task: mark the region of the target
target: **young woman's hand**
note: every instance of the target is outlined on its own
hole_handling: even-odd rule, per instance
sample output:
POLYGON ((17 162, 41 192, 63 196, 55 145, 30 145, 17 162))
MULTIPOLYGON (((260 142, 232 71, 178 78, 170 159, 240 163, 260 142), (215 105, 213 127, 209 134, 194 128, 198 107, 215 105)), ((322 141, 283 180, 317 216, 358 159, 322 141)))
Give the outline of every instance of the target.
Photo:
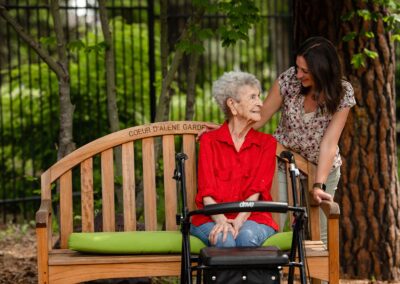
POLYGON ((332 202, 333 201, 333 197, 332 196, 321 189, 319 188, 314 188, 312 192, 312 196, 314 200, 317 204, 320 204, 322 200, 327 200, 332 202))
POLYGON ((196 138, 196 141, 199 141, 200 138, 203 134, 212 130, 218 129, 221 126, 216 124, 210 123, 204 123, 205 128, 202 129, 198 134, 196 138))

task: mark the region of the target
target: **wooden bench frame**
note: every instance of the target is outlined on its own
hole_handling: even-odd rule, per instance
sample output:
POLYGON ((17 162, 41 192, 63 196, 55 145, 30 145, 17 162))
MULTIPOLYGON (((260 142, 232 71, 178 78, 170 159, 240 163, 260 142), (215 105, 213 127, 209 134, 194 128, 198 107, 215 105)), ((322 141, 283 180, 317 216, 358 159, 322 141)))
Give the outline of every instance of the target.
MULTIPOLYGON (((177 195, 175 182, 172 178, 175 167, 175 136, 182 136, 182 149, 189 157, 185 164, 187 190, 190 210, 194 208, 194 200, 196 192, 196 144, 195 137, 204 126, 203 122, 190 122, 186 121, 176 122, 171 121, 151 124, 129 128, 102 137, 76 150, 56 163, 41 175, 41 204, 36 216, 38 275, 39 283, 75 283, 97 279, 163 276, 180 276, 180 255, 90 255, 74 252, 68 249, 68 237, 73 231, 73 175, 80 171, 81 228, 83 232, 94 232, 94 191, 93 187, 94 157, 100 155, 101 161, 102 223, 104 231, 115 231, 114 166, 113 149, 121 145, 124 231, 136 231, 137 219, 136 215, 135 184, 134 145, 141 141, 143 161, 142 167, 144 202, 144 226, 147 231, 159 230, 157 219, 157 206, 155 148, 155 137, 162 137, 162 150, 164 187, 164 196, 158 196, 165 201, 165 230, 178 230, 174 217, 177 211, 177 195), (52 205, 54 201, 56 184, 59 189, 59 230, 53 237, 52 226, 52 205), (54 238, 59 240, 60 248, 54 248, 54 238)), ((333 283, 339 283, 339 208, 336 203, 324 202, 319 206, 310 206, 309 215, 311 240, 306 242, 306 255, 310 276, 333 283), (328 219, 328 242, 327 249, 319 240, 320 231, 319 218, 320 206, 328 219)), ((295 154, 297 167, 305 174, 309 176, 311 181, 308 185, 310 191, 312 188, 312 177, 315 172, 315 166, 300 156, 295 154)), ((279 193, 277 179, 275 174, 272 191, 273 200, 279 200, 279 193)), ((277 157, 284 148, 278 144, 277 157)))

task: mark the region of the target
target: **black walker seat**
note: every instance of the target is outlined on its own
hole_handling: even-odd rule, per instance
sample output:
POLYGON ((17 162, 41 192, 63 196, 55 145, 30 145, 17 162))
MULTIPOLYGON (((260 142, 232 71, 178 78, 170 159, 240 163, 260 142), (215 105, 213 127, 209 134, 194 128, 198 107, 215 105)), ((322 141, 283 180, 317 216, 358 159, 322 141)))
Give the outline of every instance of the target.
POLYGON ((208 247, 202 249, 199 257, 203 265, 210 266, 217 266, 221 267, 228 266, 242 266, 263 267, 271 265, 278 266, 288 265, 289 261, 289 257, 288 254, 281 251, 274 247, 244 247, 224 248, 208 247))
POLYGON ((208 205, 201 209, 189 212, 186 202, 185 177, 185 168, 184 163, 187 157, 183 152, 176 155, 177 166, 174 177, 177 181, 177 186, 181 194, 182 214, 177 216, 177 223, 181 225, 182 243, 181 283, 192 284, 193 271, 197 271, 196 282, 201 283, 203 277, 204 283, 220 283, 229 284, 233 283, 270 284, 280 283, 280 276, 283 265, 289 267, 288 283, 294 283, 294 268, 298 267, 300 271, 300 279, 302 284, 306 283, 302 232, 306 217, 306 208, 297 206, 296 178, 298 171, 294 163, 294 157, 292 153, 286 151, 281 153, 281 157, 289 160, 292 185, 293 189, 293 200, 294 206, 290 206, 286 203, 278 202, 256 201, 233 202, 208 205), (292 245, 290 252, 284 252, 275 247, 244 247, 226 248, 206 247, 201 250, 199 256, 192 256, 190 252, 190 217, 197 214, 211 215, 238 212, 255 212, 257 211, 284 213, 292 211, 294 216, 292 245))

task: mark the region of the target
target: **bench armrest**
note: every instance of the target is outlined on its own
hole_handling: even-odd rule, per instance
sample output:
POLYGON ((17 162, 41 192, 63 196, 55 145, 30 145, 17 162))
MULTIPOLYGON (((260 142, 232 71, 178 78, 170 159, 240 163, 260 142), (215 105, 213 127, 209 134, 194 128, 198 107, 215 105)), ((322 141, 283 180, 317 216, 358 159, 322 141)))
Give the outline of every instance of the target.
POLYGON ((323 200, 320 205, 321 208, 328 219, 339 218, 340 216, 340 209, 338 203, 331 201, 323 200))
POLYGON ((51 200, 45 199, 46 200, 41 200, 41 204, 39 209, 36 213, 36 228, 47 228, 52 224, 49 224, 49 218, 51 215, 51 200))

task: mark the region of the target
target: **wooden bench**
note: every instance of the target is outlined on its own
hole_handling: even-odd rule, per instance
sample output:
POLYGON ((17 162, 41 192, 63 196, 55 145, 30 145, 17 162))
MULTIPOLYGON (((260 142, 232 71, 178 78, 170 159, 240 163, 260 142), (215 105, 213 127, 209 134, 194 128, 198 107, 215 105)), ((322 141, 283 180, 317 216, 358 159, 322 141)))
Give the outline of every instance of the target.
MULTIPOLYGON (((196 192, 196 135, 204 127, 202 122, 174 122, 170 121, 128 128, 98 139, 76 150, 56 163, 41 175, 41 205, 36 214, 36 223, 39 283, 74 283, 98 279, 163 276, 180 276, 180 255, 102 255, 77 253, 68 249, 68 237, 73 231, 91 232, 95 231, 96 205, 99 201, 94 196, 101 200, 102 231, 116 231, 116 213, 115 187, 121 185, 121 179, 116 178, 114 171, 116 161, 121 160, 123 208, 118 211, 123 213, 123 231, 135 231, 140 222, 146 231, 163 230, 177 230, 176 220, 177 204, 176 183, 172 178, 175 167, 175 153, 183 151, 190 157, 185 163, 186 179, 190 209, 194 209, 194 200, 196 192), (155 161, 157 137, 161 138, 161 163, 158 168, 155 161), (53 208, 59 210, 59 228, 53 233, 53 208), (114 153, 121 153, 121 159, 114 159, 114 153), (157 216, 157 212, 165 208, 163 216, 157 216), (143 199, 139 193, 138 184, 143 190, 143 199), (76 223, 76 216, 80 216, 78 227, 76 223), (59 245, 57 249, 54 245, 55 239, 59 245)), ((306 253, 309 272, 312 277, 335 283, 339 283, 339 252, 338 245, 339 235, 338 228, 339 208, 336 203, 324 202, 321 207, 328 218, 328 244, 326 248, 319 239, 319 206, 310 206, 309 215, 311 240, 306 241, 306 253)), ((312 179, 315 172, 315 166, 296 154, 295 158, 298 168, 312 179)), ((273 185, 273 199, 279 201, 278 184, 275 178, 273 185)), ((284 148, 278 144, 277 157, 284 148)))

